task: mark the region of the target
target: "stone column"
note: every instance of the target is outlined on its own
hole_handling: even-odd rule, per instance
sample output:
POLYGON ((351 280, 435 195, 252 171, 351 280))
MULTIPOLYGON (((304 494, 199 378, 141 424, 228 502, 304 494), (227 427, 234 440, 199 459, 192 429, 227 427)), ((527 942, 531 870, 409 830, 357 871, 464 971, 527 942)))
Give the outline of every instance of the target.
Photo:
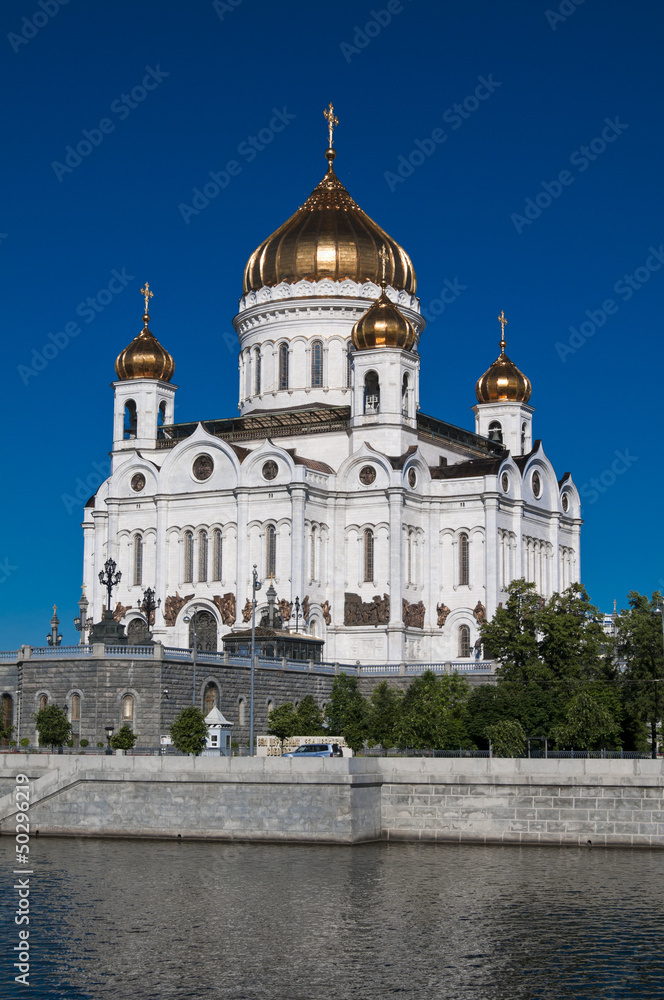
POLYGON ((290 598, 292 602, 298 595, 301 602, 304 598, 305 574, 304 570, 305 544, 305 513, 306 487, 302 484, 291 484, 289 491, 291 498, 291 545, 290 598))
POLYGON ((483 499, 485 516, 485 602, 487 619, 490 620, 493 616, 497 607, 498 579, 498 554, 497 550, 498 540, 497 528, 498 494, 485 494, 483 499))
POLYGON ((167 500, 162 497, 155 498, 156 512, 155 572, 155 600, 161 599, 161 605, 155 609, 154 625, 151 631, 156 636, 166 636, 166 631, 164 621, 165 601, 167 596, 168 578, 168 553, 166 536, 167 520, 167 500))
POLYGON ((403 648, 405 631, 403 622, 402 603, 402 585, 403 559, 402 555, 403 487, 392 487, 387 489, 387 495, 389 507, 389 576, 390 620, 388 628, 388 659, 400 661, 404 655, 403 648))
MULTIPOLYGON (((252 568, 249 564, 249 542, 247 529, 249 489, 245 487, 235 489, 237 509, 236 573, 236 603, 238 619, 241 619, 241 615, 247 596, 251 596, 250 584, 252 568)), ((259 578, 261 578, 261 570, 259 566, 259 578)))

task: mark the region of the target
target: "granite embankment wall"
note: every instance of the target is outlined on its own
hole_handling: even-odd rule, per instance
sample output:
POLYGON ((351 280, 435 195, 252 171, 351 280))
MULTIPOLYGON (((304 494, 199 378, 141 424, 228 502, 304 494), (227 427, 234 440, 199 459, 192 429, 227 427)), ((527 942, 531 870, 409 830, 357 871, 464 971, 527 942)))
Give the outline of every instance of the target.
MULTIPOLYGON (((572 845, 664 847, 664 766, 663 761, 462 759, 322 759, 307 761, 272 758, 84 757, 1 755, 0 789, 9 791, 18 772, 30 776, 30 822, 32 835, 113 836, 308 842, 351 844, 378 840, 572 845)), ((0 832, 11 836, 15 826, 12 792, 0 798, 0 832)))

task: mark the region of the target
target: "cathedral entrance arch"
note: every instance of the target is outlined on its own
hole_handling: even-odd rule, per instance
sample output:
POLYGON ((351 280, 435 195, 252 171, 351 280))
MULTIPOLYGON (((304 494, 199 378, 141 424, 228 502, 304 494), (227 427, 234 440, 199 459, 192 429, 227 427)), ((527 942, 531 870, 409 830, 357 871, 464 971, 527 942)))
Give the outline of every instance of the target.
POLYGON ((194 642, 194 628, 196 629, 197 649, 201 651, 217 651, 217 623, 213 615, 209 611, 202 610, 197 612, 193 615, 189 625, 189 648, 193 648, 194 642))

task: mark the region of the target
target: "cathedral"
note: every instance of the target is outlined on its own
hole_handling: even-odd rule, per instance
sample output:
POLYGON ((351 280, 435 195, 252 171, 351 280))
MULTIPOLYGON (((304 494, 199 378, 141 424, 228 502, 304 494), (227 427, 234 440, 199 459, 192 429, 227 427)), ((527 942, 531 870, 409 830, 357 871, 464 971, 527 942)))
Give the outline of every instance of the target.
POLYGON ((359 207, 334 173, 333 114, 330 107, 326 173, 305 203, 254 251, 245 265, 242 292, 234 322, 239 342, 239 413, 210 421, 174 424, 175 362, 150 327, 150 287, 145 284, 144 328, 116 359, 111 474, 86 505, 84 517, 84 580, 91 616, 100 617, 105 602, 104 566, 112 558, 122 576, 114 591, 114 614, 132 645, 149 631, 166 647, 191 647, 195 627, 199 649, 222 650, 225 636, 247 630, 251 617, 253 567, 264 586, 258 595, 258 614, 265 613, 264 594, 272 587, 282 629, 316 638, 323 661, 370 664, 429 663, 480 658, 479 626, 502 602, 511 579, 526 577, 545 598, 579 579, 581 518, 578 492, 568 473, 559 481, 539 441, 534 439, 530 381, 506 355, 505 315, 500 313, 500 354, 475 384, 475 430, 462 429, 432 415, 419 393, 420 355, 427 345, 415 271, 408 253, 359 207), (159 606, 146 610, 142 595, 152 587, 159 606))

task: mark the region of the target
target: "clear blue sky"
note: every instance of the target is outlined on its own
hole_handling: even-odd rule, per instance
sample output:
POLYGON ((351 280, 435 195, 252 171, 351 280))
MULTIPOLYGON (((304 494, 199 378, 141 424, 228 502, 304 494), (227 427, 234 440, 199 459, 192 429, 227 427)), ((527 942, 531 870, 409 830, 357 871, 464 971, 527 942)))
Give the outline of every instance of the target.
POLYGON ((429 325, 422 338, 422 410, 473 429, 474 382, 498 354, 498 311, 508 315, 508 353, 533 381, 534 428, 560 476, 568 469, 585 494, 581 574, 593 601, 608 610, 632 589, 649 592, 662 585, 661 340, 664 269, 661 66, 663 9, 654 3, 588 0, 578 6, 528 0, 480 0, 435 4, 409 0, 387 4, 340 0, 336 4, 133 0, 102 3, 7 0, 0 7, 0 65, 4 98, 3 205, 0 213, 5 420, 0 561, 0 649, 44 642, 53 603, 57 602, 65 643, 72 642, 81 580, 81 505, 69 500, 106 467, 111 440, 113 360, 141 328, 139 287, 147 278, 154 290, 151 328, 176 359, 177 420, 218 418, 237 412, 237 367, 233 326, 244 263, 255 246, 299 206, 324 173, 326 133, 322 110, 332 99, 341 122, 336 137, 338 174, 360 205, 409 251, 417 271, 422 305, 432 316, 443 288, 456 287, 456 298, 429 325), (233 159, 239 166, 227 185, 197 216, 180 208, 233 159), (288 122, 280 132, 267 134, 276 108, 288 122), (414 152, 416 169, 400 183, 395 177, 414 152), (64 157, 83 140, 81 163, 64 157), (126 277, 107 293, 113 270, 126 277), (271 140, 253 150, 249 136, 271 140), (85 311, 90 297, 101 311, 85 311))

